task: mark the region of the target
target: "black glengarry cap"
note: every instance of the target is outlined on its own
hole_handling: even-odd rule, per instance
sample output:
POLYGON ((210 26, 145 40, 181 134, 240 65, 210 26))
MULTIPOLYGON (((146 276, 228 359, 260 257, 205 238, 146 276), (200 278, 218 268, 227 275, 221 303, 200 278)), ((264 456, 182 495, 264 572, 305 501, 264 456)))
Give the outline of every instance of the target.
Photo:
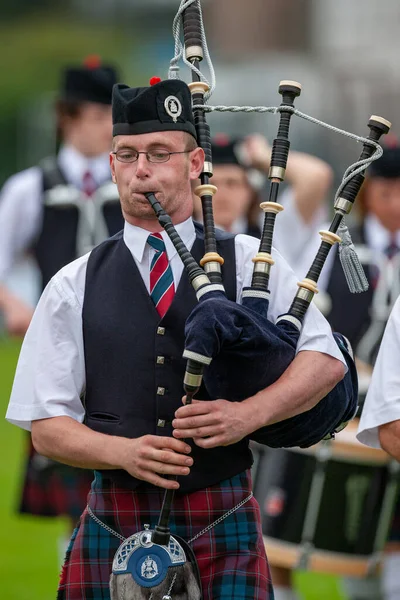
POLYGON ((190 90, 186 83, 180 80, 170 79, 171 80, 158 81, 149 87, 131 88, 123 84, 114 85, 112 98, 113 136, 122 135, 133 135, 163 131, 185 131, 197 139, 192 110, 192 102, 190 90))
POLYGON ((367 171, 367 175, 370 177, 395 178, 400 178, 400 146, 385 148, 383 148, 383 156, 377 160, 372 162, 367 171))
POLYGON ((98 56, 93 55, 86 58, 81 66, 73 66, 67 67, 64 71, 61 85, 60 96, 62 100, 78 102, 92 102, 107 105, 111 104, 113 87, 118 80, 118 74, 115 66, 103 64, 98 56))

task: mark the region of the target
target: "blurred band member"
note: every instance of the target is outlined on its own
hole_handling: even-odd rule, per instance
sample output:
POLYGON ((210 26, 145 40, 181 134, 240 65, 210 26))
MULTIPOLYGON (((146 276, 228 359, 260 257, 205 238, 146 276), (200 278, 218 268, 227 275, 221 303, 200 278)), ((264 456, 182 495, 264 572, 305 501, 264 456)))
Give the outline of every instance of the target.
MULTIPOLYGON (((214 172, 211 183, 219 188, 213 199, 214 215, 216 226, 235 233, 241 232, 260 237, 264 214, 259 206, 265 194, 270 163, 271 147, 263 136, 256 134, 240 139, 230 139, 222 133, 213 138, 212 151, 214 172)), ((274 245, 288 262, 295 272, 302 267, 302 257, 312 235, 316 235, 321 222, 327 218, 324 201, 332 183, 333 174, 329 166, 320 159, 307 154, 290 151, 286 173, 286 180, 289 185, 278 200, 284 206, 284 210, 276 220, 274 235, 274 245)), ((200 200, 196 197, 195 202, 195 218, 199 219, 201 214, 200 200)))
MULTIPOLYGON (((399 368, 400 358, 400 296, 396 302, 389 318, 378 354, 360 422, 358 437, 360 441, 371 447, 381 448, 388 452, 396 461, 400 461, 400 372, 399 368)), ((383 588, 385 600, 395 600, 400 597, 400 583, 399 579, 400 557, 400 524, 398 515, 393 524, 386 550, 383 573, 383 588)))
MULTIPOLYGON (((398 424, 400 404, 400 389, 398 379, 399 367, 390 373, 391 366, 398 355, 399 329, 398 324, 399 302, 393 307, 400 293, 400 147, 396 146, 384 150, 384 156, 371 166, 369 176, 363 187, 361 202, 363 217, 362 223, 359 228, 362 241, 370 253, 366 258, 366 269, 371 285, 364 301, 363 312, 358 318, 359 328, 353 333, 359 340, 356 350, 363 360, 371 366, 375 364, 374 371, 364 408, 361 417, 358 436, 361 442, 374 447, 380 447, 399 460, 399 456, 393 441, 398 430, 398 424), (380 344, 386 326, 386 333, 380 350, 380 344), (394 312, 388 322, 392 308, 394 312), (379 349, 379 359, 375 359, 379 349)), ((383 561, 382 584, 384 600, 394 600, 400 597, 400 503, 397 502, 396 508, 383 561)))
MULTIPOLYGON (((23 253, 32 252, 40 271, 43 288, 59 269, 123 227, 123 221, 116 187, 111 181, 109 158, 112 140, 111 94, 117 77, 114 67, 101 64, 97 57, 89 57, 82 66, 71 66, 64 71, 59 96, 55 106, 60 149, 57 155, 48 158, 39 165, 15 174, 5 183, 0 199, 0 221, 2 228, 0 239, 0 306, 8 333, 15 335, 25 335, 34 310, 12 292, 4 282, 13 265, 23 253)), ((92 477, 89 472, 61 465, 36 453, 31 444, 20 508, 21 512, 44 516, 68 515, 75 521, 83 510, 92 477)))
POLYGON ((0 310, 3 314, 7 331, 14 335, 24 335, 34 311, 6 285, 7 276, 20 258, 27 252, 32 252, 40 269, 42 289, 60 268, 121 228, 123 222, 115 187, 111 182, 108 158, 112 136, 111 107, 111 90, 117 79, 115 68, 101 64, 98 58, 93 56, 88 58, 84 65, 65 69, 59 96, 55 108, 60 149, 57 155, 46 159, 39 165, 15 174, 5 183, 0 196, 0 221, 2 225, 2 234, 0 238, 0 310))

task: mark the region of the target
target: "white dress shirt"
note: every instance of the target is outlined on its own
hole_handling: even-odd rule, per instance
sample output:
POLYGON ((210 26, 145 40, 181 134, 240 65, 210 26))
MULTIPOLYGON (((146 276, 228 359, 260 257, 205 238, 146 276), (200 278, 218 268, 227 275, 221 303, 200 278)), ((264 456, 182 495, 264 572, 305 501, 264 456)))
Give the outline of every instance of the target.
MULTIPOLYGON (((44 291, 38 305, 22 346, 6 418, 12 423, 29 430, 33 420, 59 416, 68 416, 82 423, 85 411, 79 397, 85 388, 85 366, 82 333, 82 310, 88 254, 62 268, 51 280, 44 291)), ((315 306, 311 305, 305 319, 297 350, 313 350, 328 354, 344 362, 341 354, 331 334, 329 325, 315 306)), ((274 250, 273 255, 276 262, 271 273, 271 285, 270 318, 273 322, 281 314, 287 311, 297 290, 297 278, 282 257, 274 250)), ((154 250, 146 243, 149 232, 125 223, 124 240, 132 255, 146 286, 149 291, 150 265, 154 250)), ((259 240, 246 235, 238 235, 235 239, 237 290, 237 300, 240 300, 242 287, 250 285, 253 267, 252 259, 258 251, 259 240)), ((165 231, 162 234, 177 289, 183 270, 183 264, 165 231)), ((190 250, 195 240, 195 232, 192 219, 175 226, 182 239, 190 250)))
MULTIPOLYGON (((43 211, 42 188, 42 176, 40 167, 32 167, 14 175, 7 180, 2 189, 0 196, 0 221, 2 228, 0 239, 0 282, 6 282, 6 278, 17 261, 32 245, 40 232, 43 211)), ((82 189, 83 176, 86 171, 90 171, 95 182, 99 185, 110 179, 109 153, 106 153, 89 159, 81 154, 72 146, 63 146, 58 155, 58 163, 68 183, 72 184, 79 189, 82 189)))
POLYGON ((376 361, 361 417, 357 437, 360 442, 372 447, 380 448, 378 429, 380 425, 400 419, 400 296, 394 306, 388 321, 376 361))

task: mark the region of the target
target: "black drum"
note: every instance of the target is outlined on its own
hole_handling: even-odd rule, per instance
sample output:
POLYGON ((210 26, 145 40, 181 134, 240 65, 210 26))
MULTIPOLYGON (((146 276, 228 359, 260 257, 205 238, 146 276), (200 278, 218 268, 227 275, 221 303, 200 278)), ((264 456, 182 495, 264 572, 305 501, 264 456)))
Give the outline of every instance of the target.
POLYGON ((381 450, 369 448, 358 442, 355 436, 358 424, 355 418, 333 441, 321 443, 309 449, 269 449, 264 446, 254 445, 255 462, 253 468, 254 494, 260 505, 264 539, 270 565, 362 577, 374 571, 379 562, 380 553, 386 541, 397 494, 399 465, 381 450))

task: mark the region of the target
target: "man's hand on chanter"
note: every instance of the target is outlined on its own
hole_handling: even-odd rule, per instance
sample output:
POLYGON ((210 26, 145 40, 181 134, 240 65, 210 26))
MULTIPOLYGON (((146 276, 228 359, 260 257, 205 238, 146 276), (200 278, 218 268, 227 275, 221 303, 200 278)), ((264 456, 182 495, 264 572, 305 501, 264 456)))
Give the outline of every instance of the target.
POLYGON ((175 489, 179 488, 179 483, 169 480, 162 476, 169 475, 185 476, 189 474, 194 459, 187 455, 191 452, 191 447, 184 442, 173 438, 150 435, 146 435, 139 438, 130 440, 132 447, 132 451, 126 458, 121 466, 129 473, 136 478, 166 489, 175 489))
POLYGON ((179 408, 176 412, 172 424, 174 428, 173 434, 175 438, 192 438, 198 447, 209 448, 231 445, 241 440, 257 428, 248 407, 245 403, 227 401, 222 399, 210 401, 201 401, 193 400, 192 404, 179 408))

